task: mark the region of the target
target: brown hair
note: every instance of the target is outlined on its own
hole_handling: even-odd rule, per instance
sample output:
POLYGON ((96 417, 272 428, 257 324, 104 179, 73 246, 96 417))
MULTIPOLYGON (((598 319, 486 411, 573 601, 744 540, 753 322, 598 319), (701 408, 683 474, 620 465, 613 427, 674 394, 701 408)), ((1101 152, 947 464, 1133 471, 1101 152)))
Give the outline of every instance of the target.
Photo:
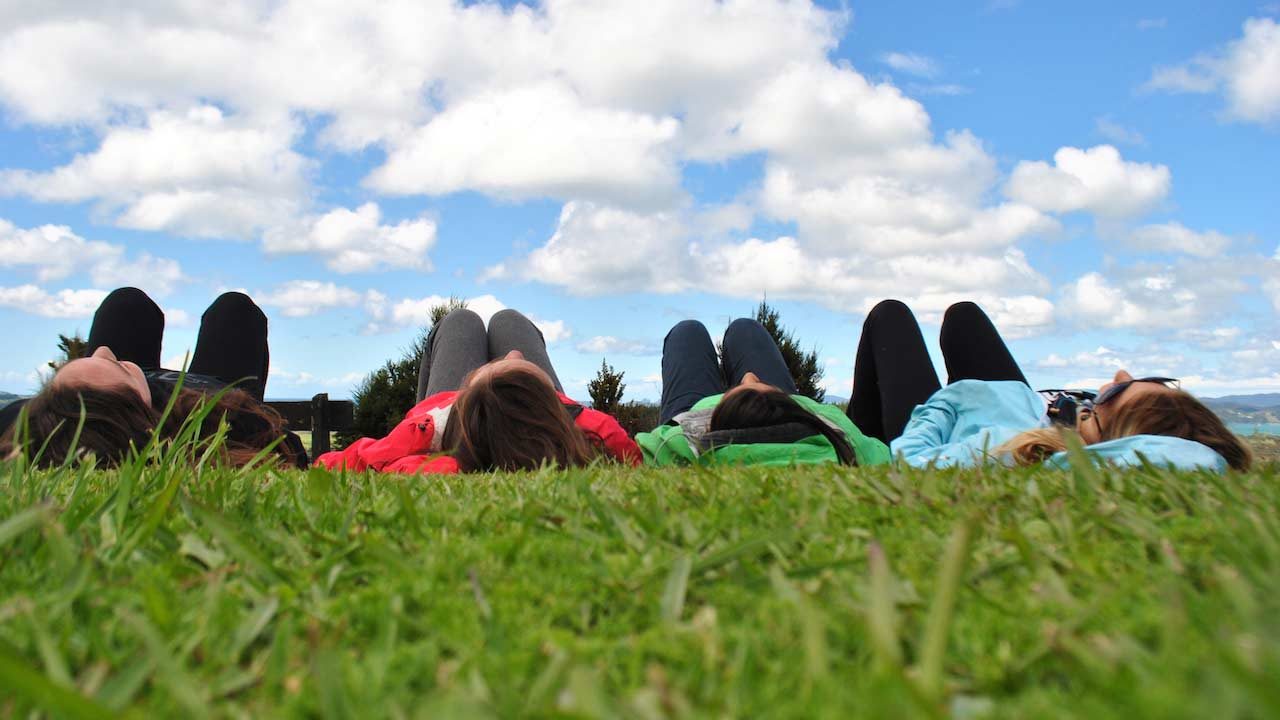
POLYGON ((781 390, 759 390, 748 388, 725 394, 711 415, 709 430, 714 431, 735 429, 762 428, 791 423, 798 423, 813 429, 814 433, 823 436, 832 444, 840 464, 857 465, 856 456, 852 447, 841 432, 801 406, 798 402, 781 390))
POLYGON ((587 466, 601 454, 598 438, 591 438, 579 428, 556 392, 546 381, 525 370, 510 369, 503 372, 490 372, 474 378, 457 396, 447 421, 443 437, 443 447, 456 458, 462 471, 511 470, 536 469, 548 462, 565 468, 587 466))
MULTIPOLYGON (((163 440, 173 439, 181 430, 186 420, 212 398, 197 390, 181 389, 168 416, 147 403, 132 389, 125 387, 75 387, 50 383, 24 407, 25 425, 20 417, 0 438, 0 457, 7 457, 18 451, 25 452, 31 460, 39 452, 38 465, 44 467, 59 465, 71 454, 93 453, 99 467, 114 467, 125 461, 132 449, 144 449, 155 432, 163 440), (75 438, 83 410, 84 424, 75 438)), ((212 438, 224 417, 230 426, 222 447, 222 459, 234 466, 243 466, 286 432, 284 419, 272 409, 259 403, 244 391, 228 390, 213 401, 213 407, 202 419, 197 438, 212 438)), ((300 459, 281 441, 274 450, 292 465, 300 459)))
MULTIPOLYGON (((1252 454, 1249 448, 1232 433, 1215 413, 1188 393, 1178 390, 1169 392, 1147 393, 1137 396, 1118 406, 1101 427, 1101 441, 1141 434, 1172 436, 1194 441, 1209 447, 1223 457, 1231 468, 1244 471, 1252 465, 1252 454)), ((997 453, 1009 452, 1019 466, 1040 463, 1053 454, 1066 449, 1062 429, 1044 428, 1021 433, 996 449, 997 453)))

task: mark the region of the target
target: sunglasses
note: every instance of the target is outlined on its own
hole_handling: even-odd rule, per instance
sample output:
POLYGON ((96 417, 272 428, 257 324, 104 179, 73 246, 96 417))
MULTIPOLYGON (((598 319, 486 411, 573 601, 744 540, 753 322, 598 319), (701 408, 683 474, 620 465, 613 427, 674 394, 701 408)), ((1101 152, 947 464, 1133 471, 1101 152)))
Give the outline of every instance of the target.
POLYGON ((1143 377, 1113 384, 1107 387, 1096 395, 1092 403, 1094 407, 1102 405, 1113 400, 1124 392, 1130 386, 1135 383, 1157 383, 1169 388, 1176 389, 1180 388, 1180 382, 1177 378, 1157 377, 1143 377))

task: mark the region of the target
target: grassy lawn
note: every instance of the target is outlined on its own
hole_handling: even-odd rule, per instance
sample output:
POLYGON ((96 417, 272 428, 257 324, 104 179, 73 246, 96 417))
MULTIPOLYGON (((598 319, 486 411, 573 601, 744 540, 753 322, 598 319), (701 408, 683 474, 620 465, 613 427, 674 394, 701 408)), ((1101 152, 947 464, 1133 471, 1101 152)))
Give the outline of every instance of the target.
POLYGON ((114 472, 75 470, 41 473, 0 464, 0 717, 28 717, 35 708, 53 717, 158 716, 499 717, 1254 717, 1280 717, 1280 482, 1273 464, 1244 476, 1079 470, 924 472, 860 469, 545 472, 522 475, 418 478, 339 476, 319 471, 189 469, 169 456, 114 472))

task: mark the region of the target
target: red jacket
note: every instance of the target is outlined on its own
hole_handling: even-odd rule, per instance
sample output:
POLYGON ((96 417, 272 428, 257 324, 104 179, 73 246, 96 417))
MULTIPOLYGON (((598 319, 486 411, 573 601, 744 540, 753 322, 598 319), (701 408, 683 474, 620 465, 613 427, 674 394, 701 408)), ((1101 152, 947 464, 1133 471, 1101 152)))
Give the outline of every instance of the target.
MULTIPOLYGON (((453 457, 441 454, 443 429, 458 392, 448 391, 428 397, 409 410, 404 419, 385 437, 379 439, 361 438, 343 450, 326 453, 316 458, 316 464, 331 469, 345 468, 354 471, 372 470, 395 473, 458 473, 460 468, 453 457)), ((641 464, 641 454, 637 445, 610 415, 584 407, 575 420, 576 425, 591 437, 600 439, 608 453, 621 462, 632 465, 641 464)), ((558 395, 564 404, 573 406, 578 404, 562 394, 558 395)))

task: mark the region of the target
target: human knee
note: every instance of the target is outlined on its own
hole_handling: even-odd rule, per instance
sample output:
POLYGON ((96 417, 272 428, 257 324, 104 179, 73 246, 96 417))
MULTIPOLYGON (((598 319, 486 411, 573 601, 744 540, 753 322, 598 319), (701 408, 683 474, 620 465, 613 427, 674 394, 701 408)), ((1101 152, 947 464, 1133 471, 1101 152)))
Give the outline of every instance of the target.
POLYGON ((768 332, 759 321, 752 318, 738 318, 731 322, 726 329, 723 341, 724 346, 734 345, 739 338, 745 338, 754 335, 759 335, 768 336, 768 332))
POLYGON ((469 309, 463 308, 459 308, 453 310, 448 313, 435 324, 436 328, 447 326, 459 325, 466 326, 478 326, 483 330, 484 326, 484 322, 477 313, 469 309))
POLYGON ((688 319, 677 322, 666 335, 665 342, 669 342, 675 339, 682 339, 687 338, 696 339, 701 337, 705 337, 709 340, 710 336, 704 324, 697 320, 691 319, 688 319))
POLYGON ((866 323, 871 323, 880 322, 891 318, 895 319, 904 318, 914 319, 914 315, 908 306, 900 300, 892 299, 886 299, 877 303, 867 315, 866 323))
POLYGON ((102 301, 100 308, 108 307, 133 313, 153 311, 157 313, 161 312, 159 306, 141 289, 134 287, 122 287, 111 291, 102 301))
POLYGON ((533 324, 527 317, 517 310, 510 308, 506 308, 494 314, 490 319, 489 323, 490 327, 501 326, 513 324, 533 324))
POLYGON ((266 317, 261 308, 247 294, 236 291, 229 291, 221 294, 210 304, 205 314, 243 314, 266 317))
POLYGON ((975 303, 970 301, 962 301, 953 304, 946 309, 943 321, 944 325, 950 322, 955 322, 975 318, 979 318, 986 319, 986 315, 982 309, 975 303))

